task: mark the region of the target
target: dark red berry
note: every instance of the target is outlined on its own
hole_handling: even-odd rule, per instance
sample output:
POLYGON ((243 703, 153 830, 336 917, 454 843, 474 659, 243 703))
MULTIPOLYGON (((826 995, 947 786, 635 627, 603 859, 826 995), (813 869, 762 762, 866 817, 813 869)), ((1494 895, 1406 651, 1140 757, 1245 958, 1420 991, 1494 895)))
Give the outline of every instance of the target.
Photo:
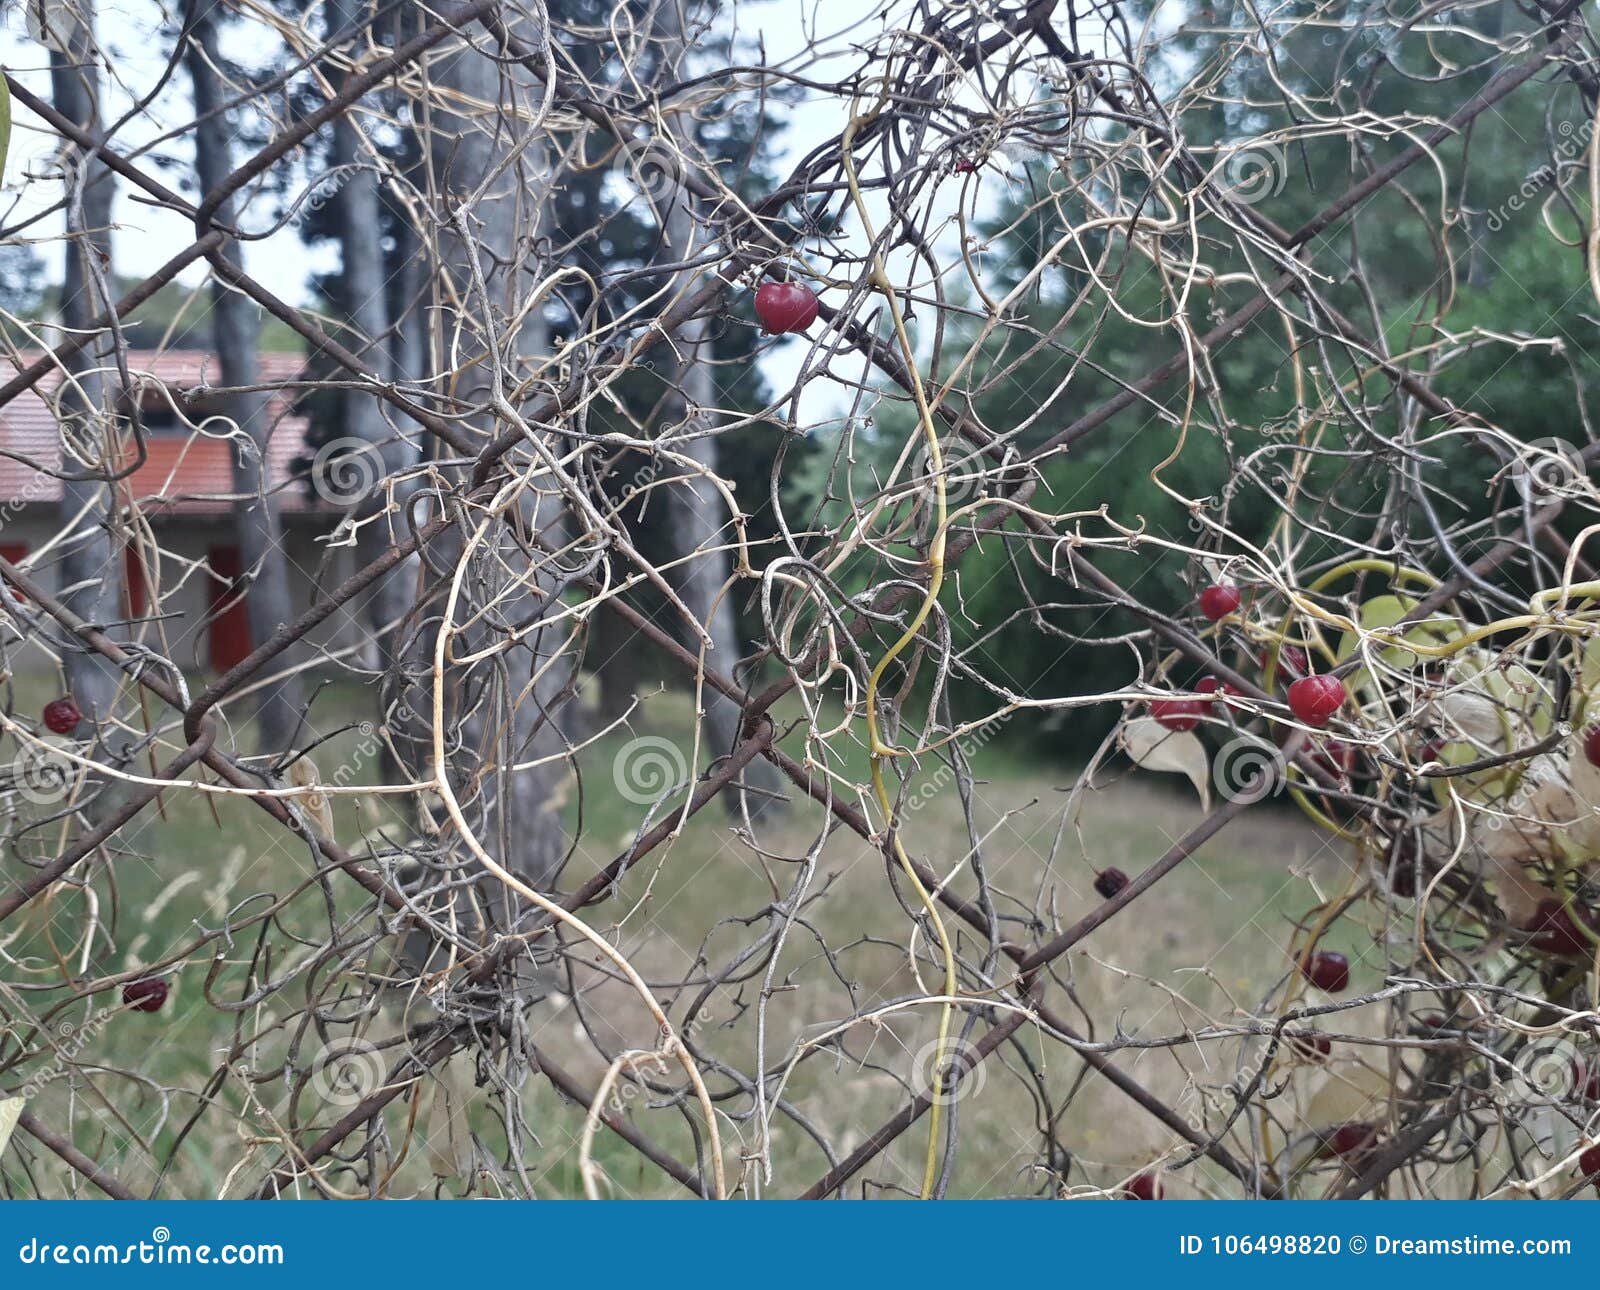
POLYGON ((970 158, 962 157, 955 161, 953 169, 957 174, 970 174, 975 173, 978 169, 978 164, 970 158))
POLYGON ((82 713, 73 698, 69 695, 52 701, 43 708, 42 718, 45 726, 54 733, 60 735, 67 735, 72 733, 82 721, 82 713))
POLYGON ((1600 1144, 1588 1148, 1579 1156, 1578 1161, 1579 1168, 1586 1178, 1600 1173, 1600 1144))
POLYGON ((147 1013, 153 1013, 159 1011, 167 1000, 170 988, 167 981, 155 978, 146 978, 125 984, 122 991, 122 1002, 135 1010, 147 1013))
POLYGON ((1331 1041, 1326 1035, 1318 1034, 1294 1035, 1290 1037, 1291 1048, 1311 1061, 1323 1061, 1331 1055, 1332 1047, 1331 1041))
POLYGON ((1138 1175, 1127 1183, 1120 1198, 1127 1200, 1162 1200, 1164 1191, 1159 1175, 1154 1171, 1147 1171, 1138 1175))
POLYGON ((1376 1142, 1377 1130, 1373 1124, 1361 1122, 1351 1122, 1337 1126, 1323 1135, 1323 1142, 1329 1153, 1346 1159, 1363 1154, 1376 1142))
POLYGON ((1094 888, 1101 897, 1108 900, 1114 897, 1127 886, 1130 880, 1127 874, 1113 866, 1098 872, 1094 880, 1094 888))
POLYGON ((1534 933, 1530 944, 1542 953, 1565 957, 1583 955, 1592 952, 1594 943, 1561 900, 1554 898, 1546 898, 1540 902, 1527 929, 1534 933))
POLYGON ((1291 710, 1300 721, 1315 727, 1323 726, 1344 704, 1348 694, 1340 679, 1326 675, 1303 676, 1291 684, 1288 691, 1288 702, 1291 710))
POLYGON ((1348 776, 1354 771, 1359 759, 1359 752, 1354 745, 1340 741, 1323 739, 1316 742, 1308 752, 1311 762, 1320 769, 1335 777, 1348 776))
POLYGON ((1322 950, 1313 954, 1301 964, 1302 975, 1313 985, 1324 992, 1337 993, 1346 989, 1349 983, 1349 961, 1344 954, 1334 951, 1322 950))
POLYGON ((771 334, 778 334, 804 331, 817 318, 819 306, 815 293, 807 285, 791 282, 767 282, 760 286, 755 297, 756 314, 765 331, 771 334))
POLYGON ((1215 584, 1205 587, 1200 594, 1198 603, 1202 614, 1212 621, 1218 621, 1237 611, 1241 603, 1241 593, 1237 586, 1230 584, 1215 584))
POLYGON ((1209 712, 1210 702, 1197 699, 1158 699, 1151 702, 1149 710, 1158 723, 1170 730, 1179 731, 1189 731, 1194 729, 1201 718, 1209 712))
POLYGON ((1226 682, 1213 677, 1206 677, 1199 681, 1195 688, 1198 693, 1209 696, 1207 703, 1214 710, 1225 696, 1237 696, 1241 693, 1237 688, 1226 682))
MULTIPOLYGON (((1285 674, 1297 677, 1305 676, 1310 670, 1309 656, 1303 648, 1293 645, 1284 645, 1279 650, 1277 660, 1277 673, 1280 677, 1285 674)), ((1262 652, 1259 661, 1260 665, 1264 671, 1271 658, 1271 650, 1262 652)))
POLYGON ((1441 1014, 1431 1012, 1420 1015, 1416 1020, 1419 1027, 1429 1032, 1436 1032, 1445 1026, 1446 1020, 1441 1014))
POLYGON ((1591 765, 1600 766, 1600 725, 1590 727, 1584 736, 1583 743, 1584 756, 1591 765))
POLYGON ((1574 1095, 1582 1099, 1590 1101, 1600 1100, 1600 1070, 1594 1069, 1583 1058, 1574 1056, 1570 1061, 1570 1071, 1574 1095))

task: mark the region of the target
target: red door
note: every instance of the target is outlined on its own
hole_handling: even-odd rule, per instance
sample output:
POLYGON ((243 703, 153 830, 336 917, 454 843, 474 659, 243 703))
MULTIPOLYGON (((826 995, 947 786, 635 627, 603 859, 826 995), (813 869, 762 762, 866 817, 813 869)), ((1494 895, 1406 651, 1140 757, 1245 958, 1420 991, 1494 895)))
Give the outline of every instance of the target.
POLYGON ((209 631, 210 657, 211 667, 220 672, 228 670, 244 659, 252 651, 247 610, 238 586, 243 570, 238 548, 234 546, 214 546, 208 552, 208 564, 213 576, 212 585, 211 621, 209 631))
POLYGON ((126 591, 128 616, 132 618, 144 617, 148 599, 148 586, 143 560, 137 547, 130 543, 125 548, 125 569, 124 586, 126 591))
MULTIPOLYGON (((0 543, 0 557, 14 565, 18 564, 25 559, 29 549, 26 543, 0 543)), ((20 603, 25 603, 26 598, 19 591, 7 585, 6 590, 12 599, 20 603)))

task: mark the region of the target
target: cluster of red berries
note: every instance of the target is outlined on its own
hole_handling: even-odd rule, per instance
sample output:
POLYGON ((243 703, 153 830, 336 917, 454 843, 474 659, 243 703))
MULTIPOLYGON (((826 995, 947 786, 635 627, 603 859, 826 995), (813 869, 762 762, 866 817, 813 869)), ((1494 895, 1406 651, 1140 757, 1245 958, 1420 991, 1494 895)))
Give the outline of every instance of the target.
MULTIPOLYGON (((1345 685, 1337 677, 1313 674, 1306 650, 1296 645, 1283 645, 1277 651, 1277 670, 1297 678, 1288 686, 1287 703, 1296 718, 1309 726, 1322 727, 1343 708, 1349 697, 1345 685)), ((1150 712, 1161 725, 1175 731, 1190 731, 1228 693, 1238 693, 1222 681, 1208 677, 1197 684, 1196 691, 1209 697, 1202 699, 1159 699, 1151 702, 1150 712)), ((1219 621, 1238 611, 1243 599, 1239 588, 1232 584, 1214 584, 1203 588, 1198 601, 1201 613, 1212 621, 1219 621)), ((1273 656, 1269 649, 1258 662, 1266 669, 1273 656)), ((1344 753, 1353 763, 1354 751, 1344 753)))

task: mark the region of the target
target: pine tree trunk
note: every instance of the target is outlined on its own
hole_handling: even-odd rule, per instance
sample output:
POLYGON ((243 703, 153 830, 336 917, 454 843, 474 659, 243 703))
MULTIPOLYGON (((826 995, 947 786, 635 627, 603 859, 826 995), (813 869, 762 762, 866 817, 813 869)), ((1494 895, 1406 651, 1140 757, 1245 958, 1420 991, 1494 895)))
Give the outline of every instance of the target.
MULTIPOLYGON (((331 161, 344 172, 334 202, 341 252, 343 309, 353 333, 349 346, 366 360, 372 375, 383 382, 392 377, 387 283, 382 244, 381 196, 372 158, 364 147, 351 110, 334 122, 331 161)), ((415 455, 406 437, 392 430, 375 395, 350 390, 343 395, 343 434, 364 443, 374 463, 373 478, 394 479, 413 463, 415 455)), ((402 572, 380 579, 367 593, 363 607, 375 642, 380 671, 390 667, 392 629, 407 609, 408 597, 402 572)), ((379 559, 393 544, 397 530, 383 513, 390 498, 377 489, 356 504, 358 562, 363 565, 379 559)), ((331 0, 327 16, 331 36, 360 22, 368 14, 362 0, 331 0)))
MULTIPOLYGON (((66 259, 60 309, 62 327, 69 333, 83 333, 108 304, 103 288, 112 275, 110 226, 114 185, 104 164, 69 145, 62 161, 67 170, 66 259)), ((108 484, 85 478, 62 481, 61 598, 74 613, 94 624, 107 625, 119 615, 120 563, 109 523, 116 497, 108 484)), ((114 440, 105 372, 116 369, 113 336, 101 332, 66 363, 75 379, 63 385, 60 401, 63 440, 77 445, 77 455, 63 453, 63 465, 68 472, 88 473, 81 462, 104 463, 107 474, 115 471, 114 440)), ((61 113, 97 138, 101 137, 100 86, 92 33, 94 6, 84 2, 78 10, 82 21, 68 54, 52 53, 52 96, 61 113)), ((63 649, 67 683, 80 708, 99 733, 111 713, 118 682, 117 669, 102 656, 70 641, 63 649)))
MULTIPOLYGON (((260 645, 293 617, 288 571, 276 499, 267 493, 265 465, 270 431, 267 393, 231 394, 220 410, 243 431, 248 442, 234 445, 233 485, 236 495, 235 523, 246 587, 242 588, 254 645, 260 645)), ((183 57, 191 77, 198 124, 195 131, 196 173, 201 192, 211 192, 231 171, 231 124, 222 109, 225 99, 216 68, 220 65, 214 0, 191 0, 189 11, 191 26, 183 57)), ((217 282, 213 292, 214 337, 222 385, 247 388, 259 383, 259 322, 254 303, 217 282)), ((264 751, 282 752, 294 736, 302 706, 302 685, 292 669, 298 652, 292 649, 277 656, 273 665, 282 675, 261 690, 256 715, 261 746, 264 751)), ((231 199, 216 212, 219 223, 232 223, 236 212, 231 199)), ((238 247, 230 240, 221 251, 232 263, 239 263, 238 247)))
MULTIPOLYGON (((495 326, 504 366, 526 369, 522 360, 543 356, 548 347, 547 325, 540 311, 524 309, 528 292, 542 276, 531 260, 549 181, 543 149, 486 112, 478 117, 435 116, 428 136, 434 181, 441 188, 441 214, 452 211, 490 179, 488 191, 471 202, 463 226, 444 218, 438 233, 440 268, 452 291, 441 298, 438 332, 455 346, 450 360, 438 352, 434 361, 460 372, 451 394, 458 402, 478 409, 470 423, 488 438, 506 424, 489 406, 496 371, 487 356, 484 323, 495 326), (486 287, 487 303, 472 287, 475 259, 486 287), (496 174, 512 148, 520 148, 511 166, 496 174)), ((475 667, 471 688, 489 683, 488 668, 505 668, 489 685, 493 700, 480 704, 464 730, 466 747, 505 766, 540 761, 544 764, 484 778, 479 804, 483 841, 532 886, 546 890, 554 884, 567 847, 558 794, 567 774, 562 727, 572 679, 570 666, 545 667, 561 644, 561 631, 532 630, 492 662, 475 667)), ((530 109, 542 96, 542 88, 525 68, 495 61, 464 46, 434 68, 434 81, 459 93, 461 101, 530 109)), ((535 620, 542 604, 554 603, 555 585, 541 573, 498 601, 494 618, 503 623, 535 620)), ((548 547, 563 543, 563 506, 557 497, 527 495, 516 521, 548 547)), ((500 564, 511 576, 528 566, 528 557, 513 546, 505 521, 498 526, 505 559, 482 564, 486 571, 500 564)), ((520 449, 505 459, 512 470, 526 470, 529 452, 520 449)), ((518 388, 523 372, 501 371, 506 391, 518 388)), ((525 23, 517 35, 531 44, 544 38, 525 23)), ((465 604, 457 608, 458 622, 473 607, 465 604)), ((507 590, 500 586, 482 589, 487 595, 507 590)))
MULTIPOLYGON (((716 436, 703 433, 673 448, 696 463, 702 473, 684 472, 665 489, 681 599, 711 639, 704 656, 708 668, 736 677, 741 650, 734 601, 737 589, 728 583, 732 562, 726 546, 734 534, 723 496, 705 478, 717 472, 718 448, 716 436)), ((681 329, 675 349, 678 359, 669 375, 672 394, 663 402, 662 431, 681 434, 709 428, 707 412, 716 406, 715 376, 708 318, 691 318, 681 329)), ((668 200, 661 257, 670 263, 691 261, 697 250, 695 197, 681 184, 668 200)), ((700 696, 704 737, 715 757, 727 756, 740 739, 741 709, 733 700, 705 685, 700 696)), ((759 757, 748 765, 740 781, 741 794, 725 793, 721 800, 737 816, 741 795, 753 817, 778 807, 776 769, 759 757)), ((656 26, 665 51, 665 70, 681 73, 685 42, 680 5, 670 0, 663 6, 656 26)), ((679 275, 668 298, 673 299, 698 285, 696 272, 688 269, 679 275)), ((692 141, 677 120, 672 125, 686 150, 692 141)))

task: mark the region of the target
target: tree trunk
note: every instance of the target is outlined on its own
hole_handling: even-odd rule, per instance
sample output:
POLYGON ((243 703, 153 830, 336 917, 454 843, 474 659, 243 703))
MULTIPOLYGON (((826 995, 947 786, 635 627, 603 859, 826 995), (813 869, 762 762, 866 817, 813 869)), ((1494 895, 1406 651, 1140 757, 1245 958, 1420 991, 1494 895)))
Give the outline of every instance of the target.
MULTIPOLYGON (((435 361, 460 373, 451 392, 457 402, 475 409, 469 423, 488 437, 505 426, 490 404, 496 374, 485 326, 494 326, 507 394, 520 386, 528 358, 542 357, 548 346, 547 326, 540 310, 525 308, 529 290, 543 277, 534 258, 542 205, 549 183, 543 149, 490 110, 473 117, 436 114, 427 137, 434 182, 440 187, 439 269, 448 289, 441 292, 436 335, 453 346, 452 354, 437 353, 435 361), (473 288, 475 271, 483 273, 483 290, 473 288), (511 164, 497 173, 513 149, 520 149, 511 164), (462 224, 451 217, 465 204, 462 224)), ((498 657, 476 665, 465 688, 471 693, 487 683, 494 699, 479 705, 464 730, 466 748, 504 766, 553 758, 543 764, 483 778, 478 807, 486 846, 499 848, 505 864, 536 889, 552 887, 567 849, 558 793, 567 776, 561 721, 569 694, 570 666, 543 669, 562 641, 560 632, 531 629, 498 657), (504 667, 491 681, 486 672, 504 667)), ((529 556, 511 545, 510 523, 497 524, 498 560, 479 547, 468 592, 498 598, 492 615, 497 624, 535 622, 543 604, 556 604, 557 585, 533 553, 534 570, 509 595, 506 580, 529 568, 529 556)), ((460 95, 456 101, 489 104, 530 113, 543 95, 533 75, 515 63, 501 64, 464 44, 434 68, 434 81, 460 95)), ((548 474, 536 480, 542 494, 525 493, 515 526, 559 547, 565 509, 548 474)), ((505 458, 512 472, 528 470, 529 449, 505 458)), ((523 21, 516 35, 531 45, 545 36, 523 21)), ((457 608, 456 621, 479 606, 466 602, 457 608)), ((452 783, 463 784, 460 768, 452 768, 452 783)), ((489 44, 482 31, 473 28, 473 39, 489 44)))
MULTIPOLYGON (((265 464, 270 432, 267 393, 250 392, 230 395, 222 407, 223 414, 243 431, 248 443, 234 443, 233 486, 240 499, 236 507, 236 528, 246 586, 243 590, 254 645, 260 645, 293 616, 288 573, 276 500, 267 493, 265 464)), ((203 194, 217 188, 231 171, 231 127, 222 107, 225 100, 217 69, 221 61, 218 49, 216 0, 190 0, 188 11, 190 26, 184 57, 191 79, 198 123, 195 130, 196 178, 203 194)), ((232 388, 258 385, 259 320, 253 302, 219 282, 213 288, 214 336, 222 383, 232 388)), ((303 686, 291 670, 298 652, 290 649, 274 660, 281 676, 259 692, 257 720, 262 750, 282 752, 294 736, 301 710, 303 686)), ((231 198, 217 210, 218 223, 231 224, 237 212, 231 198)), ((239 263, 238 246, 230 240, 221 251, 231 262, 239 263)))
MULTIPOLYGON (((382 382, 392 378, 387 280, 382 245, 382 210, 378 177, 354 121, 355 107, 334 122, 331 159, 334 168, 346 168, 334 200, 341 252, 343 308, 353 334, 348 346, 366 359, 371 374, 382 382)), ((407 438, 392 429, 376 396, 358 391, 343 394, 343 433, 362 442, 377 465, 374 478, 394 480, 414 462, 415 454, 407 438)), ((407 609, 409 600, 403 575, 398 572, 377 581, 367 593, 363 607, 372 632, 380 672, 390 667, 393 628, 407 609)), ((356 504, 358 562, 365 565, 381 557, 396 540, 387 511, 390 498, 377 489, 356 504)), ((329 38, 367 17, 362 0, 331 0, 328 12, 329 38)))
MULTIPOLYGON (((104 163, 68 144, 63 163, 66 170, 66 259, 60 309, 61 323, 68 334, 84 333, 109 302, 103 288, 112 273, 110 225, 114 187, 104 163)), ((62 599, 73 612, 92 623, 106 625, 119 615, 120 562, 110 527, 116 496, 108 483, 89 479, 62 481, 62 599)), ((83 463, 103 463, 106 474, 116 471, 114 428, 105 374, 115 363, 115 343, 111 333, 101 333, 66 362, 74 378, 63 386, 60 401, 63 439, 78 446, 77 456, 62 454, 66 471, 87 473, 83 463)), ((67 54, 52 53, 52 94, 57 110, 97 138, 101 138, 100 87, 93 32, 94 6, 86 1, 77 10, 81 20, 67 54)), ((118 670, 102 656, 70 640, 64 647, 64 666, 69 689, 99 735, 110 715, 118 683, 118 670)))
MULTIPOLYGON (((718 445, 715 435, 702 433, 673 449, 694 461, 704 474, 685 471, 664 490, 682 601, 711 638, 704 655, 707 667, 735 677, 741 655, 734 601, 737 589, 727 585, 732 564, 726 545, 733 535, 723 498, 705 477, 717 473, 718 445)), ((663 431, 688 435, 709 428, 708 411, 716 405, 712 342, 708 318, 696 317, 682 327, 675 349, 678 359, 669 374, 671 391, 662 408, 663 431)), ((697 250, 695 197, 681 184, 667 199, 661 255, 666 262, 690 262, 697 250)), ((735 702, 706 685, 700 695, 704 736, 715 756, 726 756, 740 739, 741 710, 735 702)), ((776 769, 760 757, 749 764, 739 782, 740 794, 724 793, 721 801, 737 816, 741 797, 754 817, 778 806, 776 769)), ((662 44, 664 81, 678 76, 687 50, 679 0, 665 0, 656 27, 662 44)), ((698 272, 686 269, 675 281, 669 300, 698 287, 698 272)), ((692 137, 675 118, 670 125, 685 152, 692 148, 692 137)))

